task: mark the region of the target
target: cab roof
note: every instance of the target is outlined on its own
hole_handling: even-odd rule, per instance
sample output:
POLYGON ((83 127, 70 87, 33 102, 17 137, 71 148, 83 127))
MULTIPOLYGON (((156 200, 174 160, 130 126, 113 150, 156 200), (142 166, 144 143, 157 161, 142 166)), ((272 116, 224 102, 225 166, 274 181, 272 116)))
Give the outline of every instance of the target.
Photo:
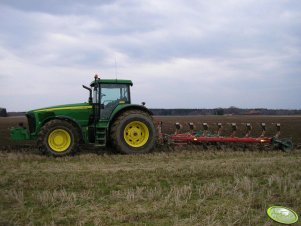
MULTIPOLYGON (((133 84, 131 80, 115 79, 97 79, 96 82, 98 84, 127 84, 132 86, 133 84)), ((90 85, 91 86, 93 87, 95 83, 95 81, 92 81, 90 85)))

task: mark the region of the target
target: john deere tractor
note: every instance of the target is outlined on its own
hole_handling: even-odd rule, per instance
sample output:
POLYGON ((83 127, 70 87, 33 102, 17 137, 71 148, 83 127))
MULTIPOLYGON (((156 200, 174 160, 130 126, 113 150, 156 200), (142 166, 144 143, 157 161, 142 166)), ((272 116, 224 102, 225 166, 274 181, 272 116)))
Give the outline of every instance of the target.
POLYGON ((26 113, 28 121, 28 129, 21 125, 10 130, 12 140, 36 140, 39 148, 42 152, 55 156, 62 156, 76 152, 80 144, 90 144, 97 147, 104 147, 110 144, 116 150, 122 153, 131 154, 145 153, 149 152, 154 148, 156 141, 156 130, 153 121, 151 111, 147 109, 144 105, 131 104, 130 88, 133 84, 131 80, 101 79, 96 76, 89 87, 83 85, 83 88, 89 91, 89 98, 87 103, 62 105, 33 110, 26 113))

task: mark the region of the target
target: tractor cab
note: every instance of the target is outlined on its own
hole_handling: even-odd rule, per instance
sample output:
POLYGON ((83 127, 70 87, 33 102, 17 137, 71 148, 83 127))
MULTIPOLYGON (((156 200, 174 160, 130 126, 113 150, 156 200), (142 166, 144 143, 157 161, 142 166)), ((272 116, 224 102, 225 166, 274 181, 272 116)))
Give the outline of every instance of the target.
POLYGON ((90 84, 91 88, 83 87, 90 90, 89 103, 94 105, 96 110, 100 117, 99 119, 104 120, 109 119, 111 115, 114 110, 118 105, 131 104, 130 88, 133 84, 131 80, 104 79, 100 79, 96 74, 95 76, 95 80, 90 84))
POLYGON ((110 116, 112 112, 118 105, 123 104, 129 104, 131 103, 130 96, 130 89, 128 84, 120 84, 117 83, 113 84, 100 84, 99 89, 99 93, 95 95, 99 95, 100 99, 100 118, 103 119, 108 119, 110 116))

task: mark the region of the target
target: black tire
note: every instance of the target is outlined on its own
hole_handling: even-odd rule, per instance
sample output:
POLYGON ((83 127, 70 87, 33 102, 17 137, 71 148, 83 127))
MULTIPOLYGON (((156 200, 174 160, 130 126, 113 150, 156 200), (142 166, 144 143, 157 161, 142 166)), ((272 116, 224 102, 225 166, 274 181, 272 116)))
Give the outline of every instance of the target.
POLYGON ((113 123, 111 127, 110 134, 111 142, 114 148, 119 152, 125 154, 142 154, 150 152, 155 146, 156 142, 156 130, 151 116, 145 112, 140 110, 128 110, 120 115, 113 123), (144 134, 141 139, 141 141, 137 138, 136 145, 135 142, 130 140, 129 136, 126 135, 129 129, 130 131, 131 129, 130 125, 135 122, 139 125, 142 125, 143 129, 139 130, 139 126, 135 127, 135 128, 139 133, 144 134))
POLYGON ((44 125, 41 129, 38 135, 38 139, 37 143, 38 147, 43 153, 54 156, 63 156, 77 152, 79 145, 80 135, 78 129, 70 123, 66 121, 62 120, 51 120, 44 125))

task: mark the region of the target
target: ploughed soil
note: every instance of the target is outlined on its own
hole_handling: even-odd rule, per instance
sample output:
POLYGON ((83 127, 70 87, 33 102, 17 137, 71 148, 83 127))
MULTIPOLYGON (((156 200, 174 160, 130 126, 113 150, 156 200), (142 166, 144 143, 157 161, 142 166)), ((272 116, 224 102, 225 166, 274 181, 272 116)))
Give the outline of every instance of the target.
MULTIPOLYGON (((171 134, 175 132, 175 123, 178 122, 183 125, 182 131, 185 132, 189 131, 188 123, 193 121, 196 130, 203 130, 202 123, 208 123, 210 133, 216 133, 217 129, 217 123, 220 122, 223 124, 222 134, 220 135, 226 136, 231 134, 231 123, 237 123, 237 129, 236 136, 244 136, 246 129, 245 123, 252 123, 252 130, 251 134, 254 138, 260 136, 261 132, 261 124, 262 122, 266 123, 266 136, 272 136, 276 134, 276 123, 281 123, 281 133, 280 137, 285 138, 292 138, 295 146, 300 146, 301 142, 301 116, 155 116, 154 119, 156 124, 162 120, 162 132, 164 133, 171 134)), ((0 149, 11 147, 18 147, 35 145, 35 141, 11 141, 9 135, 9 128, 17 126, 21 121, 27 127, 27 122, 26 117, 22 116, 17 117, 0 117, 0 149)))

